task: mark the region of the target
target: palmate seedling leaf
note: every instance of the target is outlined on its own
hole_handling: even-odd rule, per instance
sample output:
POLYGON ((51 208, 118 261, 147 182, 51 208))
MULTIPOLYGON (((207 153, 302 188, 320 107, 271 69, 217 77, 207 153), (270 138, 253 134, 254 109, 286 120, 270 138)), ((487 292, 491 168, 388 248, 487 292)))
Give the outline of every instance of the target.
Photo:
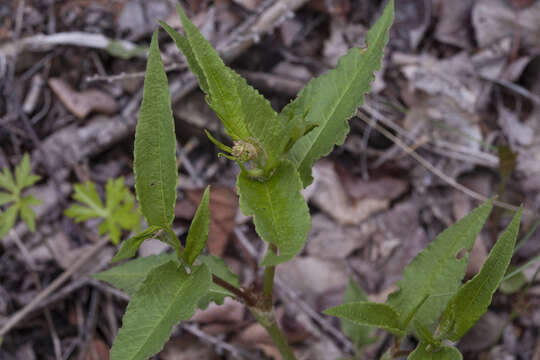
MULTIPOLYGON (((363 346, 373 343, 376 339, 372 337, 373 328, 369 326, 361 325, 356 324, 346 319, 342 319, 341 326, 343 333, 350 338, 357 348, 359 352, 363 346)), ((343 300, 343 304, 354 302, 367 301, 367 297, 364 291, 357 285, 355 281, 351 278, 344 293, 343 300)))
POLYGON ((388 31, 393 22, 394 16, 394 1, 390 0, 382 15, 367 34, 366 39, 367 49, 354 48, 341 58, 336 68, 310 82, 299 94, 295 101, 287 106, 293 106, 298 117, 307 110, 306 122, 319 125, 308 134, 299 139, 289 153, 289 158, 298 168, 304 187, 312 182, 311 170, 314 164, 319 158, 328 154, 336 144, 341 146, 349 130, 348 120, 363 103, 363 97, 370 89, 370 84, 374 79, 374 71, 380 70, 383 53, 383 49, 389 38, 388 31))
POLYGON ((446 306, 448 302, 458 289, 465 274, 468 258, 468 253, 471 249, 491 210, 493 202, 489 201, 476 209, 437 236, 437 238, 418 254, 404 270, 403 279, 398 282, 400 289, 389 296, 387 303, 393 307, 399 314, 401 322, 411 324, 416 320, 426 325, 430 330, 434 330, 434 324, 446 306), (468 252, 460 260, 458 257, 464 248, 468 252))
POLYGON ((177 195, 176 190, 178 178, 176 159, 176 142, 168 83, 158 46, 157 29, 153 35, 149 53, 144 84, 143 97, 137 123, 134 148, 134 166, 136 194, 140 204, 141 210, 149 226, 157 226, 166 227, 171 225, 174 218, 174 207, 177 195))
POLYGON ((81 222, 95 218, 103 220, 99 226, 98 231, 100 235, 108 233, 112 241, 115 245, 119 242, 122 230, 135 230, 140 225, 140 216, 135 207, 135 200, 129 189, 124 185, 124 179, 121 177, 116 179, 109 179, 106 185, 106 200, 104 204, 97 192, 95 185, 89 181, 83 184, 78 184, 74 185, 74 190, 73 199, 83 204, 74 204, 65 210, 64 214, 69 217, 74 218, 76 222, 81 222))
MULTIPOLYGON (((207 266, 212 274, 220 277, 220 278, 237 287, 239 286, 239 281, 237 275, 230 270, 224 260, 214 256, 209 255, 207 256, 200 256, 198 259, 207 266)), ((201 298, 198 303, 198 308, 202 309, 206 309, 211 301, 219 305, 222 305, 226 297, 229 296, 234 298, 235 296, 227 290, 214 283, 212 283, 206 295, 201 298)))
POLYGON ((173 39, 178 47, 185 56, 192 71, 198 78, 201 89, 207 94, 207 100, 210 106, 217 114, 223 123, 227 133, 234 140, 254 141, 257 145, 262 147, 267 158, 269 168, 274 168, 285 149, 289 136, 290 131, 284 122, 279 120, 276 113, 272 108, 268 100, 263 97, 257 90, 247 84, 244 78, 225 65, 219 55, 186 16, 182 9, 178 6, 178 11, 187 37, 181 35, 166 23, 159 22, 173 39))
POLYGON ((2 213, 0 213, 0 239, 6 235, 11 229, 14 225, 15 224, 18 210, 18 206, 16 205, 12 205, 12 206, 2 213))
POLYGON ((441 322, 441 331, 442 335, 451 340, 456 341, 466 334, 469 330, 480 318, 487 310, 491 303, 492 297, 504 277, 512 256, 516 240, 519 230, 520 221, 522 213, 522 208, 516 213, 508 227, 495 244, 478 274, 462 286, 451 300, 443 315, 441 322))
POLYGON ((301 193, 302 185, 297 171, 292 163, 285 160, 275 171, 270 179, 264 182, 253 179, 243 171, 238 176, 237 187, 240 198, 239 202, 242 212, 247 216, 253 216, 257 233, 265 241, 276 245, 279 249, 279 256, 269 251, 263 260, 262 265, 275 265, 290 260, 302 250, 310 227, 310 216, 308 207, 304 198, 301 193))
POLYGON ((420 343, 414 351, 408 356, 407 360, 462 360, 463 358, 459 350, 454 347, 448 346, 443 346, 439 348, 433 348, 428 344, 424 343, 420 343))
POLYGON ((35 232, 35 214, 31 207, 39 205, 43 202, 31 195, 22 195, 24 189, 33 185, 41 178, 31 172, 30 158, 26 153, 20 162, 15 168, 15 177, 12 173, 6 166, 0 174, 0 187, 6 191, 0 191, 0 205, 4 205, 12 203, 3 213, 0 213, 0 238, 4 237, 11 229, 15 224, 17 217, 20 211, 21 219, 25 222, 31 232, 35 232))
POLYGON ((165 342, 169 337, 174 325, 181 321, 187 320, 193 316, 198 300, 207 293, 211 283, 211 274, 205 265, 197 267, 189 276, 177 261, 170 261, 153 269, 133 295, 123 318, 123 324, 115 340, 110 353, 111 360, 146 360, 161 350, 165 342))
POLYGON ((158 255, 153 255, 132 260, 120 265, 111 268, 93 275, 91 276, 97 279, 108 283, 132 296, 153 269, 172 260, 176 260, 176 255, 173 253, 169 254, 166 253, 158 255))
POLYGON ((204 192, 202 199, 193 219, 188 232, 184 254, 184 258, 189 265, 192 265, 195 260, 205 247, 207 243, 210 224, 209 194, 209 187, 207 187, 204 192))
POLYGON ((356 302, 344 304, 330 308, 324 311, 325 315, 335 316, 352 322, 356 324, 381 328, 397 336, 402 336, 404 333, 398 314, 392 307, 386 304, 370 302, 363 301, 365 302, 356 302))

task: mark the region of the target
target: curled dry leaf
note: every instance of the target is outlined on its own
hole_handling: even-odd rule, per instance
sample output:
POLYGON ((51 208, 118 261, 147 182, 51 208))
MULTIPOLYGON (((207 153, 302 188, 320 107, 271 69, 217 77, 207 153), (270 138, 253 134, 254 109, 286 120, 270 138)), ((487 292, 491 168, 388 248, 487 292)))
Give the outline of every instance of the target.
POLYGON ((91 89, 78 92, 73 89, 68 83, 59 78, 50 78, 48 82, 49 86, 68 110, 80 119, 84 119, 88 114, 94 111, 102 113, 111 114, 115 113, 118 107, 116 101, 109 95, 97 89, 91 89))

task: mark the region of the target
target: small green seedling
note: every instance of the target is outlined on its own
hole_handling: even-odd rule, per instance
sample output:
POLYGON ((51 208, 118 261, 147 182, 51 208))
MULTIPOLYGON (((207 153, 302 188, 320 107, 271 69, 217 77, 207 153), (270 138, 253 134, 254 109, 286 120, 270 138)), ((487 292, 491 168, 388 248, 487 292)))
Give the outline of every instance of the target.
POLYGON ((105 203, 103 203, 97 192, 95 185, 89 181, 83 184, 75 184, 72 198, 82 204, 73 204, 63 213, 69 217, 75 219, 76 222, 82 222, 91 219, 103 219, 98 228, 99 235, 108 234, 111 240, 114 244, 118 244, 121 236, 122 230, 134 231, 138 229, 140 224, 140 215, 135 206, 135 199, 131 192, 124 184, 124 179, 121 177, 117 179, 109 179, 105 188, 106 198, 105 203))
MULTIPOLYGON (((142 103, 135 135, 134 157, 135 189, 148 228, 123 243, 113 261, 123 260, 135 255, 141 243, 148 238, 156 238, 174 247, 175 253, 134 260, 101 273, 95 276, 128 292, 132 296, 110 354, 112 360, 144 360, 159 352, 176 323, 190 319, 197 308, 205 308, 211 300, 220 304, 227 295, 244 302, 256 319, 269 333, 284 359, 296 359, 275 319, 272 301, 275 266, 294 258, 303 249, 310 226, 309 208, 300 191, 312 182, 311 170, 314 163, 344 141, 349 129, 348 121, 362 103, 381 61, 394 16, 394 1, 390 0, 382 15, 366 35, 366 49, 353 48, 341 58, 336 68, 313 80, 278 114, 268 101, 235 72, 224 64, 218 54, 189 20, 182 9, 178 10, 185 34, 181 34, 165 23, 160 23, 184 55, 191 70, 197 77, 208 104, 218 115, 232 144, 223 144, 206 131, 207 136, 222 151, 219 155, 236 162, 241 170, 237 180, 240 208, 245 215, 252 216, 257 233, 269 246, 261 264, 265 267, 262 292, 239 287, 237 277, 228 270, 222 259, 201 255, 206 245, 210 220, 209 192, 207 188, 189 230, 184 248, 172 230, 177 193, 176 140, 167 78, 159 51, 157 30, 153 35, 149 52, 142 103)), ((461 355, 457 349, 446 344, 462 337, 487 309, 509 263, 518 229, 521 212, 517 213, 506 231, 496 244, 479 274, 461 287, 469 252, 492 207, 489 201, 446 230, 411 262, 399 283, 400 289, 389 297, 386 304, 367 302, 359 289, 350 285, 343 305, 329 309, 325 313, 346 319, 343 329, 359 349, 371 340, 371 328, 379 327, 395 335, 398 341, 384 356, 387 360, 400 356, 399 339, 413 332, 420 341, 417 349, 409 355, 410 359, 460 359, 461 355)))
POLYGON ((4 237, 13 227, 19 214, 30 230, 30 231, 35 232, 35 214, 31 207, 39 205, 43 202, 31 195, 23 195, 23 190, 28 187, 31 187, 41 178, 31 172, 30 159, 26 153, 21 162, 15 167, 15 177, 12 173, 6 166, 0 174, 0 188, 5 190, 0 192, 0 206, 10 204, 4 212, 0 214, 0 238, 4 237))

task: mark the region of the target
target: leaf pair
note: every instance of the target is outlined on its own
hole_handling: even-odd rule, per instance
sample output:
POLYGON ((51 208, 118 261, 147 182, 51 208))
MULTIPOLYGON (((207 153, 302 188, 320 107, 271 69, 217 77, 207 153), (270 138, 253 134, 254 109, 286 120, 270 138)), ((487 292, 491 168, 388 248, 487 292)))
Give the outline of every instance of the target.
POLYGON ((105 188, 105 204, 98 195, 95 185, 89 181, 83 184, 76 184, 74 187, 73 199, 83 204, 73 204, 63 213, 69 217, 74 218, 76 222, 82 222, 94 218, 103 220, 99 226, 98 229, 100 235, 107 233, 114 244, 118 244, 121 236, 122 230, 134 231, 140 226, 140 216, 135 206, 135 200, 129 189, 124 185, 124 179, 122 177, 115 179, 109 179, 105 188))
POLYGON ((0 191, 0 206, 8 204, 12 204, 2 213, 0 213, 0 238, 4 237, 14 225, 19 214, 30 230, 30 231, 35 232, 35 214, 31 207, 39 205, 43 202, 31 195, 22 196, 22 191, 26 188, 31 186, 38 181, 40 177, 31 173, 30 159, 28 154, 24 154, 22 161, 15 167, 15 177, 12 173, 6 166, 0 174, 0 188, 6 191, 0 191))
POLYGON ((479 273, 464 285, 460 286, 465 273, 469 253, 478 234, 492 209, 491 200, 473 211, 455 224, 444 231, 405 268, 403 278, 398 283, 400 289, 389 296, 386 305, 366 302, 349 303, 325 310, 326 314, 340 317, 358 324, 381 327, 399 337, 414 331, 421 341, 417 350, 410 355, 409 359, 458 359, 462 357, 456 349, 441 347, 441 341, 447 339, 456 341, 466 334, 469 330, 487 310, 493 295, 503 278, 510 261, 519 229, 521 210, 516 213, 506 230, 496 243, 479 273), (439 332, 438 336, 431 335, 438 326, 439 332), (459 259, 463 248, 467 252, 459 259), (440 326, 438 321, 441 315, 440 326))

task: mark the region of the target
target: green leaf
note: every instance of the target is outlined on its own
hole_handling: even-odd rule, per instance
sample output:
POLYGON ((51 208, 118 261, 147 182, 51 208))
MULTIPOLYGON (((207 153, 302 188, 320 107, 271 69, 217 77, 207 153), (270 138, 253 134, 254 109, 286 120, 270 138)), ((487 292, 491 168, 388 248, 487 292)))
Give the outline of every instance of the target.
POLYGON ((263 240, 276 245, 279 249, 279 256, 269 251, 263 260, 262 265, 275 265, 290 260, 302 250, 310 227, 310 216, 307 204, 301 193, 302 185, 298 174, 293 164, 284 160, 267 181, 261 182, 252 178, 244 171, 239 174, 237 185, 241 210, 247 216, 253 215, 256 231, 263 240))
POLYGON ((408 356, 407 360, 462 360, 463 358, 459 350, 454 347, 447 346, 443 346, 439 348, 432 347, 430 344, 420 343, 414 351, 408 356))
POLYGON ((524 273, 520 271, 509 277, 505 277, 501 283, 499 288, 501 292, 508 295, 513 294, 520 290, 528 281, 524 273))
POLYGON ((386 304, 362 301, 344 304, 330 308, 324 311, 324 314, 341 318, 352 322, 356 324, 381 328, 388 331, 397 336, 402 336, 404 333, 400 322, 398 313, 390 306, 386 304))
POLYGON ((150 227, 123 242, 118 252, 111 260, 112 263, 132 257, 135 255, 138 249, 144 240, 154 237, 159 230, 164 229, 159 226, 150 226, 150 227))
POLYGON ((161 350, 171 333, 173 326, 179 322, 190 319, 193 315, 198 301, 208 290, 211 283, 211 274, 205 265, 200 266, 189 275, 184 270, 182 265, 175 261, 170 261, 152 269, 144 281, 133 295, 123 318, 123 325, 116 338, 110 353, 111 360, 146 360, 161 350))
POLYGON ((418 254, 404 270, 403 279, 398 282, 400 289, 389 296, 387 303, 399 312, 401 322, 412 324, 411 320, 416 320, 426 325, 432 331, 434 324, 446 306, 448 302, 458 289, 465 274, 469 252, 491 211, 492 202, 490 201, 476 209, 437 236, 437 238, 418 254), (467 252, 461 259, 457 258, 464 248, 467 252))
POLYGON ((19 165, 15 169, 15 180, 17 187, 21 190, 26 187, 32 186, 36 182, 41 178, 36 175, 31 174, 30 158, 28 154, 24 154, 23 158, 19 165))
POLYGON ((389 38, 388 31, 393 22, 394 16, 394 2, 391 0, 386 7, 382 15, 368 33, 366 37, 367 49, 353 48, 344 56, 340 60, 336 68, 310 82, 299 94, 295 101, 287 106, 294 106, 296 113, 301 114, 308 110, 306 122, 319 125, 307 135, 299 139, 289 153, 290 160, 298 167, 304 187, 312 183, 311 170, 314 163, 321 157, 329 154, 335 144, 342 145, 349 130, 348 120, 363 103, 364 94, 370 90, 370 84, 374 79, 374 71, 380 70, 383 53, 383 49, 389 38))
POLYGON ((0 173, 0 187, 4 188, 5 189, 14 194, 18 195, 19 191, 18 187, 15 184, 11 171, 6 167, 7 168, 4 168, 2 173, 0 173))
POLYGON ((120 265, 111 268, 93 275, 91 276, 97 279, 108 283, 119 289, 125 291, 128 295, 132 296, 153 269, 163 264, 176 259, 176 255, 172 253, 171 254, 165 253, 158 255, 153 255, 132 260, 120 265))
MULTIPOLYGON (((224 260, 215 256, 210 255, 206 256, 200 256, 199 260, 208 267, 211 273, 220 277, 220 278, 237 287, 239 286, 239 281, 237 275, 230 271, 224 260)), ((219 305, 223 305, 224 299, 228 296, 234 298, 235 296, 227 290, 216 284, 212 283, 206 295, 201 298, 198 303, 198 308, 202 309, 206 309, 211 301, 219 305)))
POLYGON ((136 129, 134 149, 134 161, 135 187, 141 210, 149 225, 167 227, 172 224, 174 217, 174 207, 177 195, 176 190, 178 178, 176 159, 176 142, 168 83, 158 46, 157 29, 153 35, 149 53, 144 84, 143 97, 136 129))
POLYGON ((20 214, 22 219, 27 225, 30 231, 33 232, 35 231, 35 221, 36 215, 34 211, 29 206, 36 206, 42 204, 40 200, 31 195, 22 198, 20 202, 20 214))
POLYGON ((429 344, 433 346, 440 347, 440 341, 437 340, 433 335, 429 329, 422 323, 418 321, 414 321, 415 332, 417 336, 418 339, 423 343, 429 344))
POLYGON ((266 167, 271 170, 277 166, 289 138, 286 125, 280 120, 268 101, 255 89, 247 84, 244 78, 225 65, 219 55, 186 16, 182 9, 178 5, 178 12, 187 36, 184 37, 162 21, 161 24, 173 39, 186 58, 191 69, 198 78, 201 89, 207 94, 207 100, 210 106, 216 113, 223 123, 226 131, 233 140, 242 140, 251 142, 255 145, 262 147, 267 162, 266 167))
POLYGON ((17 198, 13 195, 8 193, 2 192, 0 192, 0 205, 2 205, 6 204, 10 202, 16 201, 17 198))
MULTIPOLYGON (((357 349, 360 349, 364 346, 372 343, 376 340, 372 336, 373 330, 371 327, 363 325, 359 325, 345 319, 342 319, 341 326, 343 333, 350 338, 352 342, 356 345, 357 349)), ((344 293, 343 302, 345 304, 353 302, 367 301, 367 297, 364 291, 357 285, 355 281, 351 278, 344 293)))
POLYGON ((84 205, 76 204, 71 205, 64 213, 68 217, 74 218, 76 222, 81 222, 93 218, 97 218, 103 220, 98 229, 100 235, 108 233, 114 245, 118 243, 120 239, 122 229, 127 230, 134 230, 138 228, 140 221, 140 217, 135 207, 135 199, 124 183, 124 179, 121 177, 117 179, 109 179, 106 185, 106 198, 105 205, 101 200, 93 183, 88 181, 84 184, 75 184, 73 198, 84 205))
POLYGON ((7 210, 0 214, 0 239, 4 237, 13 227, 15 223, 17 215, 18 209, 18 205, 15 204, 8 208, 7 210))
POLYGON ((190 267, 205 247, 207 242, 210 224, 209 194, 209 185, 205 190, 202 199, 193 219, 188 232, 184 254, 184 258, 190 267))
POLYGON ((449 339, 456 341, 466 334, 469 330, 480 318, 487 310, 492 301, 492 297, 504 277, 512 256, 515 243, 519 230, 520 221, 522 213, 522 208, 520 208, 505 231, 494 245, 481 269, 478 274, 462 286, 450 302, 443 315, 441 322, 441 334, 449 339))

